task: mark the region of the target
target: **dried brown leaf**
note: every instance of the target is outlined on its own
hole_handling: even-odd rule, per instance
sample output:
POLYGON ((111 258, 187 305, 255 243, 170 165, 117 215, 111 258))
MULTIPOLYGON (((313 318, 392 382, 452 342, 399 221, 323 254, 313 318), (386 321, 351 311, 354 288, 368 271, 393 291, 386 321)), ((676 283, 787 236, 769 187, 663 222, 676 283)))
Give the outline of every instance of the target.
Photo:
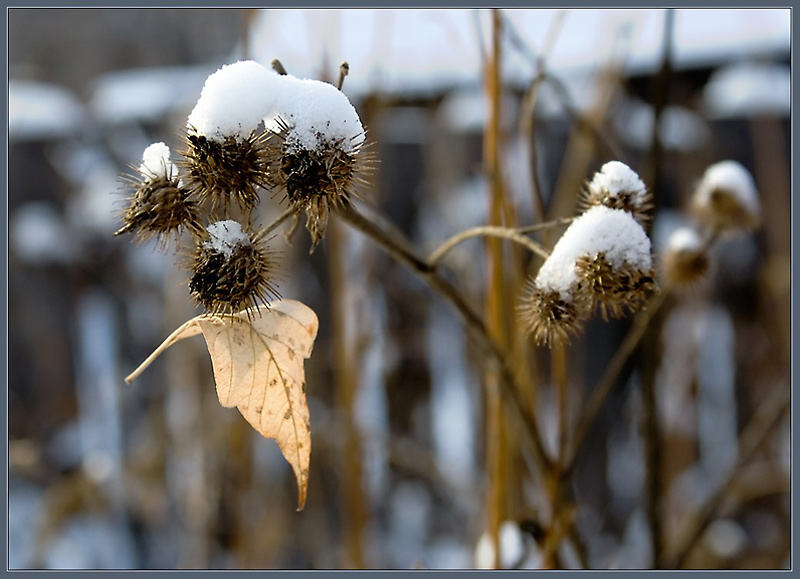
POLYGON ((298 483, 299 501, 298 511, 304 507, 307 489, 311 443, 309 410, 306 402, 305 389, 304 360, 310 356, 318 327, 317 315, 300 301, 281 300, 247 313, 241 312, 232 316, 199 316, 187 322, 170 335, 125 381, 130 382, 150 364, 154 359, 175 342, 202 333, 211 356, 218 398, 222 406, 238 408, 247 421, 262 435, 276 440, 284 456, 292 466, 298 483))

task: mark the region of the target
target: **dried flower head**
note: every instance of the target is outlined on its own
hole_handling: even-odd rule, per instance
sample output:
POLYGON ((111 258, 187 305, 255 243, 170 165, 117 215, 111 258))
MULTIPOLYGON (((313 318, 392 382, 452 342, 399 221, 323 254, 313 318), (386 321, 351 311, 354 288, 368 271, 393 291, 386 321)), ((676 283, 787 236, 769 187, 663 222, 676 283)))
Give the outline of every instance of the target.
POLYGON ((232 201, 244 211, 249 211, 256 207, 259 201, 259 189, 269 186, 269 174, 271 159, 270 137, 269 133, 254 130, 244 137, 229 136, 219 139, 207 137, 190 129, 186 137, 187 146, 183 154, 186 160, 182 163, 187 173, 186 179, 188 186, 197 197, 212 213, 227 212, 232 201))
POLYGON ((307 218, 306 226, 312 238, 312 252, 324 235, 330 210, 347 202, 358 193, 358 186, 364 182, 364 178, 369 170, 369 156, 365 153, 363 139, 353 142, 345 142, 340 139, 326 139, 324 133, 317 133, 317 144, 309 148, 298 146, 293 137, 293 129, 283 121, 278 121, 276 134, 281 142, 279 161, 271 175, 272 187, 283 194, 292 206, 305 211, 307 218))
POLYGON ((599 172, 595 173, 591 181, 587 181, 579 199, 579 203, 582 213, 593 206, 600 205, 614 209, 620 209, 629 213, 642 225, 646 225, 650 219, 649 211, 652 209, 651 196, 645 185, 636 173, 626 165, 618 161, 611 161, 604 164, 599 172))
POLYGON ((523 293, 516 309, 522 330, 526 335, 531 334, 538 345, 544 345, 551 347, 555 344, 570 344, 570 336, 579 334, 582 330, 582 308, 571 299, 571 294, 563 294, 555 290, 538 287, 535 280, 531 278, 526 281, 523 293))
POLYGON ((757 227, 760 221, 760 207, 757 190, 752 176, 744 166, 735 161, 727 160, 712 165, 707 168, 692 197, 692 210, 700 221, 719 231, 749 230, 757 227))
POLYGON ((699 235, 694 229, 687 227, 679 227, 669 236, 662 258, 661 269, 667 283, 674 288, 688 290, 696 289, 707 277, 711 264, 710 256, 699 235))
POLYGON ((198 233, 201 229, 198 210, 189 190, 183 186, 176 167, 170 160, 169 148, 163 143, 156 143, 146 148, 136 175, 126 177, 134 191, 122 216, 124 225, 117 231, 116 235, 131 232, 135 233, 137 239, 141 241, 154 237, 159 237, 162 246, 166 244, 170 235, 178 237, 183 229, 198 233))
POLYGON ((557 243, 534 279, 527 287, 527 292, 520 308, 523 324, 528 330, 537 333, 537 342, 552 344, 554 339, 563 340, 576 329, 578 321, 589 318, 598 306, 605 319, 608 315, 621 316, 627 310, 637 310, 649 291, 655 288, 650 241, 640 223, 628 212, 599 205, 590 208, 572 222, 557 243))
POLYGON ((345 95, 334 86, 320 81, 299 79, 282 75, 282 96, 276 106, 277 113, 267 124, 277 139, 278 159, 270 176, 272 186, 294 207, 305 212, 307 217, 306 226, 312 237, 312 252, 324 235, 330 210, 347 202, 358 193, 358 188, 370 170, 371 158, 365 147, 366 135, 357 113, 345 95))
POLYGON ((590 312, 599 307, 603 319, 608 320, 609 316, 620 319, 628 311, 637 311, 650 292, 656 289, 653 268, 643 269, 626 262, 619 265, 613 264, 602 251, 594 256, 585 255, 578 258, 575 263, 576 272, 582 281, 582 289, 590 300, 590 312))
POLYGON ((192 271, 189 286, 192 297, 205 308, 207 313, 218 315, 230 315, 245 310, 249 311, 260 303, 266 304, 269 297, 279 297, 271 281, 273 269, 273 256, 266 247, 262 234, 246 231, 237 221, 225 220, 209 225, 204 236, 198 240, 191 264, 192 271))

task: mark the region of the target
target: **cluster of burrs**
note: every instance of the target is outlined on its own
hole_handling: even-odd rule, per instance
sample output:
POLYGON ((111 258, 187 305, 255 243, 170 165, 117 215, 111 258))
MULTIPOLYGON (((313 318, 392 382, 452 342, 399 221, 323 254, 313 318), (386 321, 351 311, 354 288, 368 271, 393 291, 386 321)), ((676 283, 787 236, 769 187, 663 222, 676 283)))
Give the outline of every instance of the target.
POLYGON ((343 205, 356 195, 371 162, 365 150, 366 136, 357 112, 339 88, 327 83, 280 74, 253 61, 241 61, 225 66, 208 77, 197 103, 188 118, 181 158, 173 163, 168 146, 158 142, 145 149, 141 163, 128 178, 133 192, 122 216, 124 224, 117 233, 134 233, 139 241, 157 237, 162 250, 172 238, 183 244, 188 236, 191 256, 186 262, 191 274, 188 285, 192 296, 208 313, 222 315, 253 310, 257 305, 277 296, 272 275, 275 270, 275 255, 267 246, 266 229, 254 226, 263 192, 288 203, 295 212, 295 219, 304 212, 313 251, 324 236, 330 210, 343 205))

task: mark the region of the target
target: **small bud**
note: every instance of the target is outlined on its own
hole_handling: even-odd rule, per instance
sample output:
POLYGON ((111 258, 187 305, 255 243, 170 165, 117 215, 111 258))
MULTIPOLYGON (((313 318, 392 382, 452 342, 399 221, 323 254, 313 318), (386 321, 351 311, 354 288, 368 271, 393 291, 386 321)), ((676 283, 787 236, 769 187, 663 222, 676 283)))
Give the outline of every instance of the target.
POLYGON ((587 182, 582 192, 579 202, 582 211, 587 211, 590 207, 600 205, 614 209, 620 209, 629 213, 642 225, 646 225, 650 219, 649 211, 652 209, 651 196, 646 187, 637 174, 625 164, 618 161, 612 161, 604 164, 591 180, 587 182))
POLYGON ((269 296, 279 297, 270 279, 273 268, 273 257, 264 244, 263 236, 259 233, 254 234, 247 231, 236 221, 228 220, 210 224, 205 233, 197 243, 191 265, 192 273, 189 284, 192 297, 205 308, 207 313, 218 315, 231 315, 244 310, 249 311, 260 303, 266 304, 269 296))
POLYGON ((760 221, 760 209, 757 190, 752 176, 744 166, 735 161, 727 160, 712 165, 707 168, 692 198, 692 209, 697 218, 707 225, 719 231, 749 230, 757 227, 760 221))
POLYGON ((170 234, 178 237, 184 228, 196 233, 201 230, 198 211, 189 191, 179 178, 177 169, 169 158, 169 148, 163 143, 157 143, 150 146, 144 151, 143 160, 137 171, 137 175, 124 177, 130 183, 134 191, 122 216, 124 226, 117 231, 116 235, 131 232, 135 233, 138 240, 142 241, 154 237, 159 237, 161 245, 165 245, 170 234))

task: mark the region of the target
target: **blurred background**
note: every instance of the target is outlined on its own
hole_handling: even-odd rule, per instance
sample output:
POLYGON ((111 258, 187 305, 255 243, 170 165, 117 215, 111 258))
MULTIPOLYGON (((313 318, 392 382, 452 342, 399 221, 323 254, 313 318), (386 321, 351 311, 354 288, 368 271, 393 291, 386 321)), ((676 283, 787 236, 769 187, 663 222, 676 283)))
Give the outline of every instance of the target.
MULTIPOLYGON (((249 57, 267 66, 277 57, 292 75, 335 81, 342 61, 351 66, 343 88, 361 115, 379 162, 363 203, 381 211, 426 254, 452 234, 489 220, 489 186, 481 147, 490 112, 483 78, 492 38, 490 10, 17 9, 8 10, 9 412, 9 568, 448 568, 492 565, 492 542, 487 540, 487 418, 480 360, 456 313, 409 273, 339 222, 312 256, 303 229, 282 249, 280 293, 312 306, 320 318, 320 334, 306 367, 313 442, 308 505, 296 513, 296 481, 273 441, 263 439, 234 411, 217 403, 209 357, 200 338, 177 344, 130 386, 123 380, 172 330, 194 315, 179 254, 114 236, 127 193, 119 180, 150 143, 161 141, 180 151, 182 130, 207 76, 224 64, 249 57)), ((754 174, 763 210, 763 228, 717 244, 711 280, 694 294, 669 301, 622 373, 580 453, 567 491, 575 505, 575 536, 560 550, 562 567, 647 568, 656 564, 654 527, 667 546, 724 486, 727 494, 715 504, 681 565, 704 568, 786 568, 790 566, 790 436, 788 411, 781 407, 744 461, 741 443, 766 400, 790 388, 790 10, 715 10, 500 10, 501 171, 520 225, 573 214, 581 184, 606 161, 620 159, 638 172, 656 195, 651 235, 657 252, 672 229, 691 220, 685 208, 705 167, 724 158, 738 160, 754 174), (655 409, 660 457, 655 466, 647 457, 646 409, 655 409), (648 489, 654 467, 661 486, 655 510, 648 489), (655 400, 645 404, 645 381, 655 384, 655 400)), ((538 567, 547 500, 529 456, 508 437, 500 529, 501 567, 538 567)), ((567 351, 573 416, 577 415, 632 322, 592 322, 567 351)), ((481 309, 488 291, 482 240, 457 247, 445 260, 448 276, 481 309)), ((547 440, 553 439, 553 404, 544 349, 527 346, 541 379, 536 406, 547 440)), ((266 194, 261 209, 264 224, 284 210, 266 194)))

